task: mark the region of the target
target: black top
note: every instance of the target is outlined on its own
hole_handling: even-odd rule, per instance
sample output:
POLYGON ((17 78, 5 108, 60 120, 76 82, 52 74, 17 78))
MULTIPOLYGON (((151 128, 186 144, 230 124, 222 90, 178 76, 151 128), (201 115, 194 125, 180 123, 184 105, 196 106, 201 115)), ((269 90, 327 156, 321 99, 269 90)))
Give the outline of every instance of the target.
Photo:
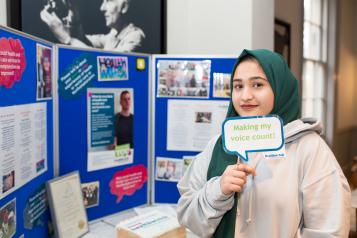
POLYGON ((133 113, 128 116, 124 116, 119 113, 115 115, 115 136, 117 141, 117 145, 127 144, 130 143, 130 148, 133 148, 133 113))

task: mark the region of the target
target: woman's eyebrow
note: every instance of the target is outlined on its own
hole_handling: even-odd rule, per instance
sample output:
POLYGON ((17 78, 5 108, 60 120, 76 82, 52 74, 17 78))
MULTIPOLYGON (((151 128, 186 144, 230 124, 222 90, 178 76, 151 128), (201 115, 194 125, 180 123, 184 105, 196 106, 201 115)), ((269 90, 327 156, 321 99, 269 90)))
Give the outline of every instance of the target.
MULTIPOLYGON (((254 76, 247 79, 250 80, 254 80, 261 79, 267 81, 269 80, 265 78, 260 76, 254 76)), ((240 78, 233 78, 233 82, 239 81, 237 82, 240 82, 244 80, 240 78)))

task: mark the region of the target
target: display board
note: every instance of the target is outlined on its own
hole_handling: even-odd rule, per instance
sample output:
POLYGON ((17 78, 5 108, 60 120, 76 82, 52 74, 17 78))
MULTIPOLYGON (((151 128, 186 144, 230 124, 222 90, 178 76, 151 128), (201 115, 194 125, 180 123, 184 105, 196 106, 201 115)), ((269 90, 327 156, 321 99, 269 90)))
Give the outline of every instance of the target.
POLYGON ((208 141, 214 136, 221 133, 221 124, 225 118, 229 103, 230 89, 230 77, 236 58, 232 56, 185 56, 153 55, 153 96, 154 106, 153 135, 152 170, 153 187, 152 198, 153 203, 177 203, 179 196, 177 184, 196 154, 203 150, 208 141))
POLYGON ((54 176, 53 169, 53 140, 54 136, 53 129, 53 69, 53 44, 4 27, 0 27, 0 163, 0 237, 48 237, 48 230, 49 212, 45 187, 45 182, 54 176))
POLYGON ((149 101, 149 78, 150 56, 142 54, 123 54, 87 49, 80 49, 64 46, 58 46, 57 51, 58 70, 57 74, 58 106, 58 127, 59 175, 78 170, 82 184, 82 192, 87 211, 88 219, 91 220, 148 203, 148 155, 149 101))

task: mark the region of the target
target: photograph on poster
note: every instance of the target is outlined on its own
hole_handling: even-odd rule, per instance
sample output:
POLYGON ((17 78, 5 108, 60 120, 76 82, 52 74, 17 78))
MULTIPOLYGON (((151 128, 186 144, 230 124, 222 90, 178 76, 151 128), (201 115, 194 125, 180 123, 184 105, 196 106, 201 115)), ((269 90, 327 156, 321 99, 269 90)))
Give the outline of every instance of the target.
POLYGON ((87 208, 91 207, 96 206, 99 204, 99 181, 95 181, 95 182, 86 183, 82 183, 81 186, 82 193, 84 205, 87 208))
POLYGON ((8 203, 1 208, 0 209, 0 237, 3 238, 9 238, 13 237, 16 232, 16 200, 14 199, 8 203))
POLYGON ((199 61, 195 60, 159 60, 158 65, 158 79, 157 86, 158 84, 157 95, 159 97, 179 97, 202 98, 208 98, 209 96, 210 79, 211 61, 209 60, 203 60, 199 61))
POLYGON ((39 44, 38 43, 36 48, 37 50, 37 99, 39 100, 44 99, 48 99, 52 98, 52 56, 51 58, 52 53, 52 49, 43 45, 39 44))
POLYGON ((156 164, 156 178, 157 180, 168 181, 172 181, 176 182, 180 180, 182 176, 182 160, 180 159, 165 158, 161 157, 157 157, 156 164))
POLYGON ((225 98, 229 98, 230 96, 230 76, 232 75, 225 73, 213 73, 214 84, 213 91, 213 95, 214 97, 225 98))
POLYGON ((87 106, 88 138, 88 170, 90 171, 112 167, 120 165, 132 163, 134 150, 133 138, 134 122, 134 92, 132 88, 87 88, 87 106))
POLYGON ((128 58, 126 57, 118 57, 102 56, 98 56, 97 59, 98 77, 98 81, 117 81, 128 80, 128 58))
POLYGON ((196 116, 195 122, 198 123, 211 123, 212 121, 212 112, 195 112, 196 116))
POLYGON ((195 156, 183 156, 183 172, 182 174, 184 175, 186 171, 192 162, 195 158, 195 156))
POLYGON ((56 43, 66 44, 76 47, 91 47, 114 51, 123 52, 162 53, 164 49, 163 24, 165 7, 162 0, 151 0, 149 5, 144 1, 134 0, 40 0, 10 0, 9 7, 11 12, 12 18, 18 18, 20 29, 22 31, 56 43))
POLYGON ((167 108, 168 113, 167 120, 167 150, 182 151, 202 151, 210 139, 215 135, 221 133, 221 123, 224 121, 229 102, 230 101, 216 100, 180 100, 170 99, 167 108))
POLYGON ((8 191, 13 188, 14 188, 15 184, 15 172, 13 169, 12 171, 4 175, 3 176, 2 181, 3 179, 3 187, 2 192, 4 193, 8 191))

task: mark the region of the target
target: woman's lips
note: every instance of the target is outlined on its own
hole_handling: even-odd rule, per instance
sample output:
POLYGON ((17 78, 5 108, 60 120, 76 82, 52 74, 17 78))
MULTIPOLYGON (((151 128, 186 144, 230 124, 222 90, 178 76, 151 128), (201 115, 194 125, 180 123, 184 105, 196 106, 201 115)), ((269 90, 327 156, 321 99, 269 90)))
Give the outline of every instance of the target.
POLYGON ((257 107, 259 105, 241 105, 240 107, 244 110, 251 110, 257 107))

